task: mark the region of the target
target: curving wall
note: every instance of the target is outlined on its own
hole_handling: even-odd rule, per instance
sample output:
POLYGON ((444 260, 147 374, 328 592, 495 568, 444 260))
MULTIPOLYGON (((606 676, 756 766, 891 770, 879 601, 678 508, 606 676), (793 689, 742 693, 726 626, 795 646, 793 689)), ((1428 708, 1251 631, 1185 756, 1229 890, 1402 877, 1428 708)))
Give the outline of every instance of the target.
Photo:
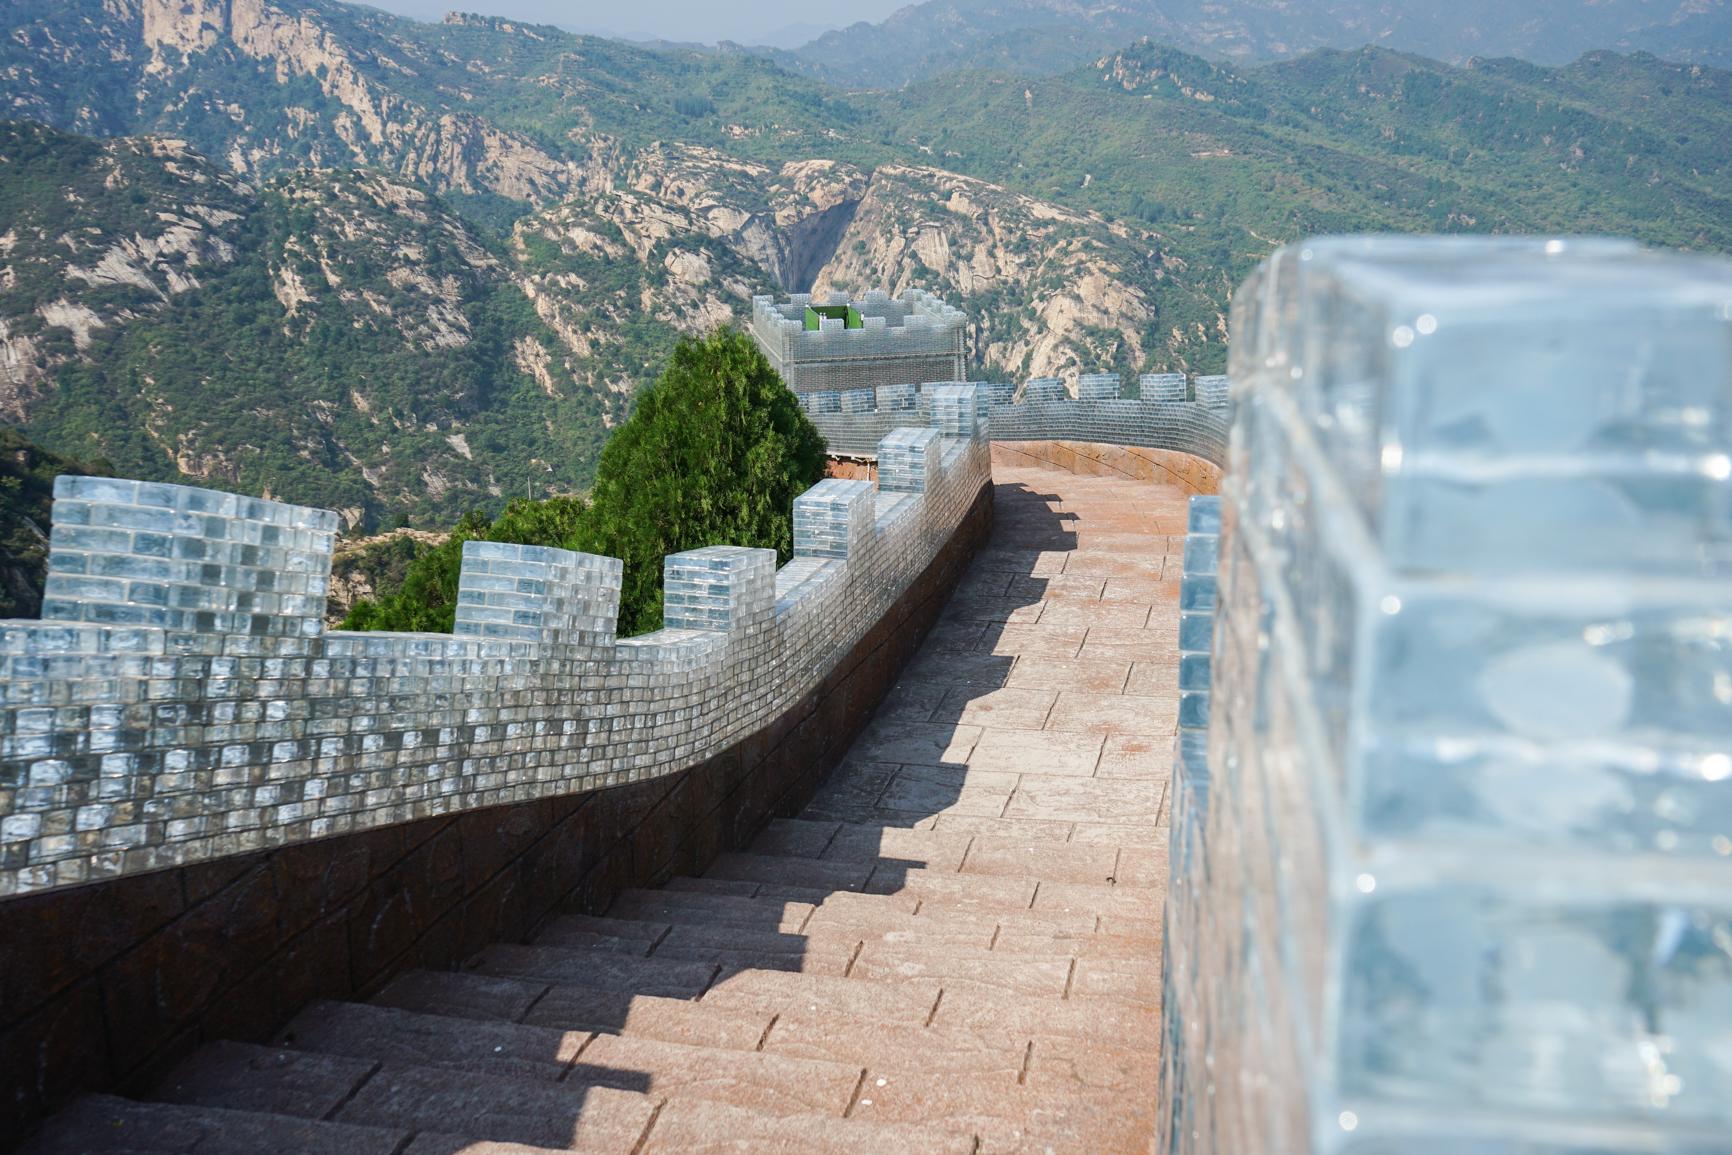
POLYGON ((880 619, 951 538, 989 478, 984 390, 955 384, 928 391, 930 425, 894 429, 879 447, 879 484, 826 479, 795 502, 795 558, 778 571, 773 551, 714 546, 665 559, 665 629, 639 638, 616 639, 620 563, 552 548, 466 543, 454 634, 331 633, 321 622, 336 520, 331 513, 178 486, 64 476, 57 485, 44 620, 0 623, 0 897, 89 882, 442 815, 634 783, 694 765, 769 722, 810 690, 880 619))
MULTIPOLYGON (((1079 379, 1077 400, 1055 379, 1033 379, 1020 388, 1005 384, 978 384, 987 397, 991 439, 995 442, 1036 442, 1063 441, 1146 448, 1187 454, 1220 466, 1225 464, 1229 417, 1224 378, 1198 377, 1195 384, 1196 400, 1188 400, 1185 379, 1177 374, 1147 374, 1141 380, 1141 398, 1124 398, 1120 378, 1113 374, 1088 374, 1079 379)), ((932 392, 944 384, 906 385, 804 394, 801 399, 834 454, 873 454, 879 441, 898 425, 929 411, 932 392)))

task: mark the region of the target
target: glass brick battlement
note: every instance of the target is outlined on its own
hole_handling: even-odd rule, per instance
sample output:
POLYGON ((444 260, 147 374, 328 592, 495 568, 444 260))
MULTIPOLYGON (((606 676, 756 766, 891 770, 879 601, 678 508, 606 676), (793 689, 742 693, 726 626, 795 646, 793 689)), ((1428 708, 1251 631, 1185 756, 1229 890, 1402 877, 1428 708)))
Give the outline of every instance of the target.
POLYGON ((877 484, 825 480, 794 502, 795 558, 778 570, 774 551, 715 545, 664 559, 665 629, 636 638, 616 637, 621 562, 547 547, 465 542, 453 633, 327 632, 322 621, 336 528, 334 513, 186 487, 63 475, 57 481, 44 621, 0 621, 0 898, 181 865, 440 815, 615 786, 672 773, 710 757, 779 716, 812 690, 889 610, 953 537, 991 477, 980 389, 953 385, 929 399, 930 426, 892 430, 877 484))
MULTIPOLYGON (((1080 375, 1075 396, 1057 378, 1033 378, 1018 386, 1007 383, 974 383, 983 391, 991 437, 994 441, 1071 441, 1176 451, 1219 465, 1225 463, 1229 400, 1226 376, 1196 377, 1194 386, 1184 374, 1143 374, 1137 381, 1135 397, 1118 374, 1104 372, 1080 375)), ((918 384, 881 385, 875 388, 827 389, 803 394, 800 401, 834 453, 870 455, 892 427, 905 423, 907 413, 930 414, 932 393, 954 383, 941 381, 918 384)))
POLYGON ((782 304, 767 296, 754 297, 750 332, 790 389, 797 393, 862 389, 912 382, 960 380, 965 374, 965 315, 935 296, 919 290, 909 290, 894 298, 882 291, 871 291, 855 301, 840 293, 821 301, 808 294, 795 294, 782 304))
POLYGON ((1360 238, 1315 240, 1279 251, 1234 298, 1233 420, 1219 531, 1219 565, 1205 742, 1181 740, 1168 929, 1165 1130, 1167 1152, 1537 1155, 1723 1151, 1732 1128, 1732 399, 1732 262, 1645 251, 1618 241, 1360 238))

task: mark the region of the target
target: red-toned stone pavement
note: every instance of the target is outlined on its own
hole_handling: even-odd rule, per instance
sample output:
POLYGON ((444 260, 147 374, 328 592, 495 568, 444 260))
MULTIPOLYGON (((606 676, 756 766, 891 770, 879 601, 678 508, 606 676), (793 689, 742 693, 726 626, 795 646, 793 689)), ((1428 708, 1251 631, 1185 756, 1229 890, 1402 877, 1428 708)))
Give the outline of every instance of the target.
POLYGON ((410 972, 368 1004, 320 1003, 305 1010, 273 1049, 221 1043, 198 1052, 144 1103, 93 1096, 61 1114, 43 1138, 44 1150, 235 1150, 521 1154, 542 1148, 591 1152, 1144 1152, 1151 1149, 1157 1094, 1160 934, 1166 866, 1164 815, 1177 697, 1177 588, 1186 496, 1174 487, 999 465, 995 530, 930 637, 866 733, 800 819, 775 822, 749 853, 722 856, 705 876, 623 895, 605 917, 556 918, 533 944, 489 947, 462 973, 410 972))

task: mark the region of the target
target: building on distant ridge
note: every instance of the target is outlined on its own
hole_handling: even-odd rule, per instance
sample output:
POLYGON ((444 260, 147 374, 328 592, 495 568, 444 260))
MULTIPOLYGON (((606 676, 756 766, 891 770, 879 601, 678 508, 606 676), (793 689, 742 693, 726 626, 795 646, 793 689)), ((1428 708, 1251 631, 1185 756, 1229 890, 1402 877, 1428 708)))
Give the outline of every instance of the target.
POLYGON ((966 380, 965 315, 929 292, 911 289, 894 298, 882 290, 868 291, 862 299, 850 300, 846 294, 831 294, 820 303, 808 294, 794 294, 783 304, 768 296, 754 297, 750 332, 791 390, 798 394, 875 388, 879 386, 966 380))

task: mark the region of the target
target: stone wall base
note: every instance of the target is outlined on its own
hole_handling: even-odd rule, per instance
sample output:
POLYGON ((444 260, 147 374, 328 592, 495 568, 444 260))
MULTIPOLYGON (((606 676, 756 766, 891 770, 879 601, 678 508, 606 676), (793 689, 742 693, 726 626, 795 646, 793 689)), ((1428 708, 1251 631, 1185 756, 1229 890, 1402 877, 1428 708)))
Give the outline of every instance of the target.
POLYGON ((992 443, 992 460, 995 465, 1030 465, 1061 470, 1075 474, 1118 477, 1177 486, 1193 494, 1213 495, 1219 492, 1221 469, 1203 459, 1175 451, 1070 441, 996 442, 992 443))
POLYGON ((243 856, 0 902, 0 1148, 10 1147, 66 1099, 85 1091, 143 1091, 200 1044, 214 1039, 265 1042, 312 999, 365 999, 406 969, 454 969, 490 941, 526 941, 549 915, 562 912, 603 913, 622 889, 659 886, 678 874, 701 874, 718 853, 746 847, 772 818, 796 815, 849 748, 930 628, 991 525, 992 489, 987 484, 947 547, 817 689, 767 727, 698 766, 639 784, 407 823, 243 856))

